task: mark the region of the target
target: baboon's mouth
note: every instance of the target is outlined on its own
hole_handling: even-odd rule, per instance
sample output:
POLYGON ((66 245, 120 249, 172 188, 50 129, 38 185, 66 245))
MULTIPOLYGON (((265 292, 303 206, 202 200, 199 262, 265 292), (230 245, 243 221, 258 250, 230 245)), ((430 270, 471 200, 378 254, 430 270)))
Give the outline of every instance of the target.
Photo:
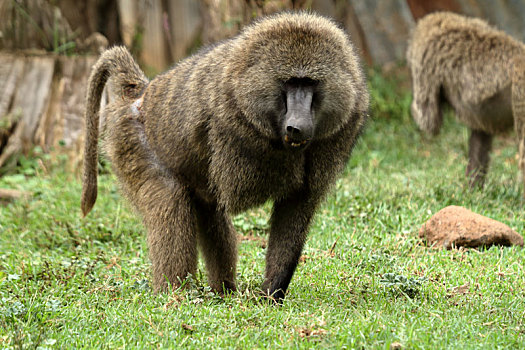
POLYGON ((286 143, 287 144, 293 148, 299 148, 306 145, 309 141, 307 139, 299 141, 300 140, 295 140, 291 139, 288 135, 284 135, 284 140, 286 143))

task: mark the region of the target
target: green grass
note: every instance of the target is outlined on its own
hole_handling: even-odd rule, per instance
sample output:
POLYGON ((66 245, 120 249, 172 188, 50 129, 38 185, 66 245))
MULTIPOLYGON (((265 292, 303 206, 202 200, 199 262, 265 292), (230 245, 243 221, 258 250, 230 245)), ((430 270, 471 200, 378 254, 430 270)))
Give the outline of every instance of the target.
POLYGON ((150 287, 150 269, 144 231, 139 220, 121 198, 114 177, 106 173, 100 177, 99 197, 93 212, 85 219, 80 219, 79 200, 81 186, 77 175, 66 173, 65 167, 57 165, 47 174, 36 160, 26 160, 20 173, 0 177, 0 186, 32 191, 31 198, 0 206, 0 348, 175 348, 372 348, 387 349, 395 341, 407 349, 452 348, 524 348, 525 341, 525 249, 493 247, 485 250, 436 250, 425 247, 417 236, 418 229, 431 215, 447 205, 460 205, 509 225, 521 234, 525 233, 525 214, 513 135, 497 139, 485 190, 469 190, 464 176, 468 131, 448 115, 440 136, 432 139, 419 133, 408 113, 410 94, 394 92, 403 82, 384 79, 373 70, 370 74, 373 100, 372 118, 346 170, 316 217, 302 258, 283 306, 273 306, 260 302, 257 293, 264 269, 264 243, 270 205, 233 218, 235 226, 246 239, 239 243, 238 292, 222 299, 209 291, 202 262, 189 288, 169 294, 152 295, 150 287))

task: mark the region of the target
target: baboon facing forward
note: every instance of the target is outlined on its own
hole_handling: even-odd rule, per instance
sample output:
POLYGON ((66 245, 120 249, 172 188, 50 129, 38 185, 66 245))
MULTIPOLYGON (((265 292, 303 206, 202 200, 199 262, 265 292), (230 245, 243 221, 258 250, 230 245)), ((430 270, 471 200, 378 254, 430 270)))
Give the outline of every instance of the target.
POLYGON ((368 96, 365 81, 352 45, 346 35, 328 19, 307 13, 286 13, 263 19, 245 29, 239 36, 202 51, 182 61, 172 69, 148 82, 125 48, 116 47, 105 52, 94 67, 90 78, 86 113, 87 129, 82 208, 84 216, 90 211, 96 199, 98 113, 102 89, 108 77, 111 90, 119 96, 104 111, 104 146, 125 194, 141 215, 148 232, 148 241, 155 290, 166 290, 169 284, 176 288, 186 276, 196 271, 198 245, 206 263, 209 283, 216 291, 234 290, 237 258, 236 235, 229 216, 269 200, 273 201, 263 292, 277 299, 283 299, 298 262, 312 217, 324 195, 344 167, 367 116, 368 96))
POLYGON ((412 115, 421 129, 433 134, 438 133, 442 123, 440 104, 442 100, 448 101, 455 111, 459 120, 471 129, 469 144, 469 160, 466 172, 470 179, 471 185, 482 184, 487 171, 493 135, 511 129, 513 124, 517 133, 519 153, 519 166, 525 176, 525 45, 489 25, 483 20, 464 17, 453 13, 440 12, 427 15, 418 22, 412 34, 407 53, 407 61, 412 74, 413 90, 412 115))

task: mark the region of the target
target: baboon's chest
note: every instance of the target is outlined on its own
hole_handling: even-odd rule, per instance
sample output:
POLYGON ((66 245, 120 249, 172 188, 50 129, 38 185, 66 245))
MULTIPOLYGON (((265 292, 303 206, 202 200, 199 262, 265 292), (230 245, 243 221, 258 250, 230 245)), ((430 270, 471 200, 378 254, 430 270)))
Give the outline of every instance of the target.
POLYGON ((235 152, 230 153, 230 157, 212 162, 212 177, 218 189, 219 199, 231 212, 239 212, 255 206, 260 205, 270 199, 276 200, 285 197, 290 193, 301 188, 306 177, 304 154, 296 154, 284 151, 272 152, 258 152, 245 148, 237 148, 235 152), (220 166, 214 167, 213 163, 220 166), (216 172, 220 168, 220 174, 216 172))
POLYGON ((252 182, 252 185, 244 189, 244 190, 249 197, 250 187, 256 189, 255 193, 259 193, 264 197, 263 200, 270 198, 274 199, 282 197, 288 193, 300 187, 303 183, 305 175, 304 155, 283 154, 263 156, 254 164, 258 168, 254 168, 253 177, 253 181, 245 181, 246 185, 252 182))

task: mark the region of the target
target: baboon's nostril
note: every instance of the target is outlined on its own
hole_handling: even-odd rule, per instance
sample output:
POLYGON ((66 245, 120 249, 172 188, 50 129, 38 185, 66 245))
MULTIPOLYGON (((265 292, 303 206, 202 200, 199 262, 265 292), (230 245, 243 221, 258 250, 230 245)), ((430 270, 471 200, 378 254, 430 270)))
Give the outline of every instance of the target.
POLYGON ((296 128, 292 126, 287 126, 286 131, 287 129, 287 132, 291 137, 292 135, 297 136, 301 134, 301 133, 300 129, 296 128))

